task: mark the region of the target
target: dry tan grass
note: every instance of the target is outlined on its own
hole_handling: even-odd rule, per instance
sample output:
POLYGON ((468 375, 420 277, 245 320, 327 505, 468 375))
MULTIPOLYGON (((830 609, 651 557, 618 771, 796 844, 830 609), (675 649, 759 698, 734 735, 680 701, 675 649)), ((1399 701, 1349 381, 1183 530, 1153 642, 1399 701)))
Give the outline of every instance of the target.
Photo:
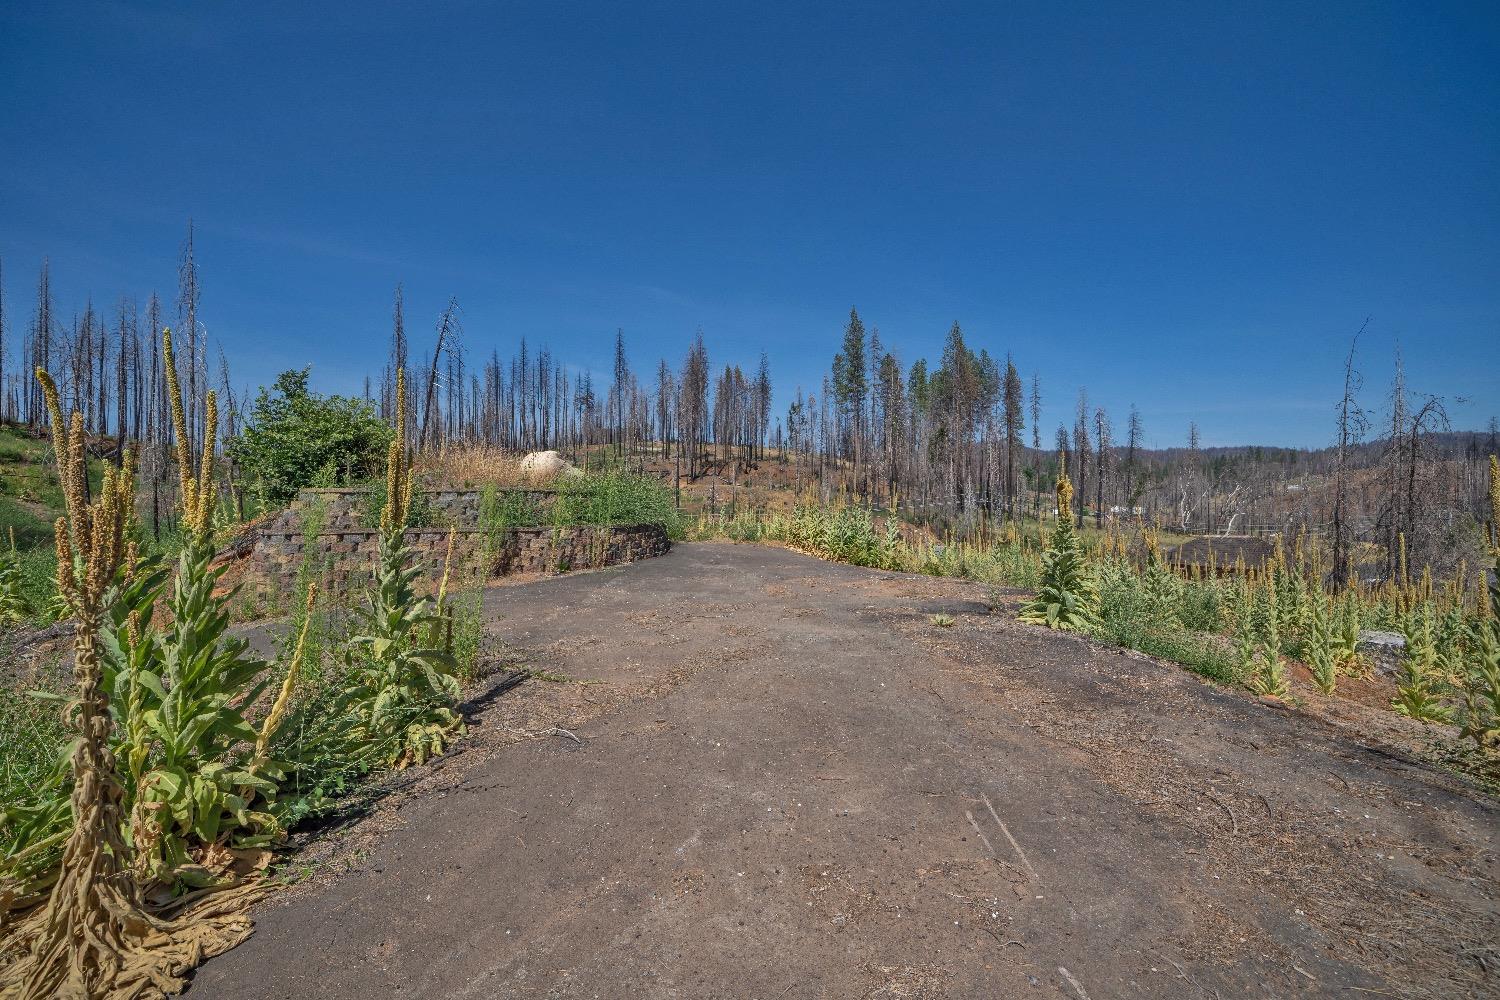
POLYGON ((502 487, 523 486, 528 484, 519 467, 525 454, 488 445, 455 443, 445 446, 436 453, 423 456, 417 462, 422 479, 430 485, 460 488, 472 488, 488 484, 502 487))

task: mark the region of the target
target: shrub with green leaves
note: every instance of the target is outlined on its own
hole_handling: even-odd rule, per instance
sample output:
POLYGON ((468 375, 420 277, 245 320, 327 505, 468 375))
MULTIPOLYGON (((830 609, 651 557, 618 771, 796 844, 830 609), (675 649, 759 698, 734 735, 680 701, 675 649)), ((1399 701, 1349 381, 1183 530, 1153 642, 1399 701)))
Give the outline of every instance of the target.
POLYGON ((309 370, 282 372, 270 389, 262 388, 249 412, 245 429, 230 445, 229 454, 268 505, 279 506, 291 501, 298 490, 312 485, 347 485, 376 474, 393 431, 378 417, 371 402, 361 399, 313 394, 308 387, 309 370))
MULTIPOLYGON (((552 508, 551 521, 556 526, 583 525, 627 525, 644 524, 659 525, 675 538, 681 536, 678 513, 669 490, 655 478, 624 473, 566 477, 558 481, 556 498, 552 508)), ((501 514, 518 513, 513 509, 496 512, 501 514)))
POLYGON ((530 490, 500 489, 492 484, 486 484, 481 491, 479 510, 479 522, 481 529, 490 532, 499 532, 510 528, 539 526, 544 523, 545 515, 536 497, 530 490))
POLYGON ((1222 644, 1207 634, 1187 628, 1183 623, 1183 602, 1197 585, 1185 584, 1182 588, 1168 591, 1148 581, 1123 559, 1106 559, 1095 565, 1098 594, 1097 618, 1088 633, 1101 641, 1179 663, 1198 673, 1226 683, 1236 681, 1237 674, 1233 660, 1228 656, 1222 644))

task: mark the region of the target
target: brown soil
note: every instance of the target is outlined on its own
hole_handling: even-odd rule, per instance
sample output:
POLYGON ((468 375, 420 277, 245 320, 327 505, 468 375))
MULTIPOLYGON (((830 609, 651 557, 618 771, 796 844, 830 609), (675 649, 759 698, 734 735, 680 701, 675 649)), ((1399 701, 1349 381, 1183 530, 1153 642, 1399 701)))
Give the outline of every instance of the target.
POLYGON ((1500 987, 1495 803, 1401 750, 1402 725, 1371 729, 1374 711, 1345 700, 1327 718, 1211 686, 1176 668, 1021 624, 983 588, 961 582, 859 570, 768 547, 692 543, 646 563, 491 590, 486 605, 511 661, 572 680, 533 680, 471 706, 472 734, 460 751, 401 783, 365 820, 317 841, 302 857, 319 875, 263 904, 252 940, 200 969, 190 995, 209 997, 995 997, 1486 996, 1500 987), (938 612, 958 619, 951 629, 929 624, 938 612))

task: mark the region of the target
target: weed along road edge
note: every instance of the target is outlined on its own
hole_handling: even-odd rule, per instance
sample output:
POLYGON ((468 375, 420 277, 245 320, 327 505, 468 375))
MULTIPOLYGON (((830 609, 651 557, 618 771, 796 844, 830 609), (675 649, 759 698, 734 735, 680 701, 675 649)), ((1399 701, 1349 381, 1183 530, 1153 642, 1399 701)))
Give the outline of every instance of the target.
POLYGON ((1346 731, 1208 684, 1181 670, 1013 621, 1019 597, 956 581, 861 570, 766 546, 696 543, 640 564, 492 589, 484 600, 496 636, 538 676, 473 711, 468 746, 319 848, 330 862, 318 876, 258 907, 254 937, 196 972, 191 997, 991 997, 1481 996, 1497 983, 1496 808, 1443 773, 1367 745, 1346 731))

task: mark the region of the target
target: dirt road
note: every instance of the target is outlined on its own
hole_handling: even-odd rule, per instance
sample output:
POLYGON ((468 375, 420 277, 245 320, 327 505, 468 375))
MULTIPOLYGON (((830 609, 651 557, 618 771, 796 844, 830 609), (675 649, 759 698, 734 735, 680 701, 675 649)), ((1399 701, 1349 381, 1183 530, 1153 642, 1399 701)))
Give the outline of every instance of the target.
POLYGON ((199 971, 190 996, 208 998, 811 997, 1257 997, 1484 996, 1500 990, 1495 806, 1442 774, 1367 745, 1361 735, 1206 684, 1179 670, 1015 623, 1007 599, 970 584, 858 570, 767 547, 691 543, 645 564, 497 589, 486 598, 498 634, 527 664, 570 681, 531 680, 475 709, 470 746, 336 841, 350 870, 262 905, 253 939, 199 971), (928 622, 938 611, 958 618, 949 629, 928 622))

